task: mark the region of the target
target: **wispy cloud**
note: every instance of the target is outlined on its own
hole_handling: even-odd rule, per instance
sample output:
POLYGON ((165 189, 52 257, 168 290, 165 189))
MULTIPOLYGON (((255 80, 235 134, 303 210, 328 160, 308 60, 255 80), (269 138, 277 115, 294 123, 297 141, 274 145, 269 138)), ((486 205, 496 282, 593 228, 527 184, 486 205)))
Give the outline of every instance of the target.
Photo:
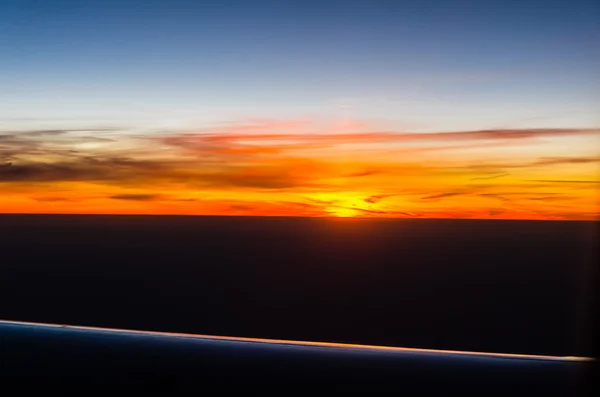
POLYGON ((35 137, 53 136, 66 134, 79 133, 92 133, 113 132, 123 130, 119 127, 89 127, 91 128, 67 129, 51 129, 29 130, 16 130, 0 131, 0 139, 14 138, 35 137))
POLYGON ((372 195, 362 200, 367 203, 373 203, 371 204, 377 203, 384 199, 400 195, 401 194, 382 194, 378 195, 372 195))
POLYGON ((506 196, 506 194, 489 193, 480 193, 479 196, 483 197, 496 199, 505 202, 507 202, 512 201, 504 196, 506 196))
POLYGON ((540 201, 563 201, 573 199, 573 197, 571 196, 557 195, 553 196, 533 197, 525 198, 529 200, 540 201))
POLYGON ((600 180, 555 180, 542 179, 538 180, 529 180, 527 181, 536 182, 540 182, 556 184, 591 184, 595 185, 596 184, 600 184, 600 180))
POLYGON ((53 202, 66 201, 70 201, 70 199, 65 197, 39 197, 34 199, 37 201, 46 202, 53 202))
POLYGON ((109 197, 109 198, 119 200, 144 201, 150 201, 159 199, 161 197, 160 195, 152 194, 117 194, 119 195, 114 195, 109 197))
POLYGON ((495 179, 503 177, 510 175, 509 173, 499 173, 494 175, 486 177, 475 177, 470 179, 471 181, 478 180, 488 180, 495 179))
POLYGON ((164 168, 164 164, 158 162, 117 159, 96 159, 92 158, 88 159, 79 158, 75 161, 47 162, 30 162, 16 163, 10 162, 0 166, 0 182, 33 182, 56 181, 123 181, 136 179, 146 176, 159 176, 158 169, 164 168))
POLYGON ((232 204, 231 203, 230 208, 234 210, 251 211, 255 209, 256 207, 248 205, 236 204, 232 204))
POLYGON ((162 143, 186 147, 200 147, 204 145, 233 144, 244 142, 277 141, 284 143, 293 143, 310 142, 314 144, 320 143, 324 145, 377 143, 443 141, 468 140, 472 141, 489 140, 515 140, 546 137, 554 137, 580 135, 590 135, 600 133, 599 129, 510 129, 508 130, 492 130, 420 133, 392 132, 331 133, 327 134, 267 133, 231 133, 227 134, 219 133, 189 133, 161 138, 162 143))
POLYGON ((543 157, 539 159, 532 164, 537 165, 550 165, 573 164, 582 164, 600 162, 600 156, 593 156, 587 157, 543 157))
POLYGON ((465 193, 461 192, 447 192, 445 193, 435 194, 433 195, 422 197, 421 200, 435 200, 450 197, 457 196, 465 193))

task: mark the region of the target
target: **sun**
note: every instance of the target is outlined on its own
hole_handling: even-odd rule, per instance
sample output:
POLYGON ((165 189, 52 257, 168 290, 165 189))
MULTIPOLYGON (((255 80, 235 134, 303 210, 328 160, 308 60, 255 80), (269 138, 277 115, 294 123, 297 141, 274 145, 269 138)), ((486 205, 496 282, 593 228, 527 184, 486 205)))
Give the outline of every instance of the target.
POLYGON ((341 193, 333 193, 315 194, 308 196, 311 201, 320 205, 323 212, 332 217, 344 218, 363 217, 373 213, 377 212, 375 208, 364 200, 372 194, 367 193, 355 192, 350 193, 348 192, 341 193))
POLYGON ((355 210, 351 208, 339 207, 330 207, 325 210, 334 217, 341 217, 346 218, 351 217, 355 217, 359 215, 359 211, 355 210))

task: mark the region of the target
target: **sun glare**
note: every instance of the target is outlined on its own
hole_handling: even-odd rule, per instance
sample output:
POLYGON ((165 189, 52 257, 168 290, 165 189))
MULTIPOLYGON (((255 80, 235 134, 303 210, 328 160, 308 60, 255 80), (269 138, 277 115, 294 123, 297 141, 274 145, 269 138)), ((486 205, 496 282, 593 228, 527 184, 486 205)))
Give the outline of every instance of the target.
POLYGON ((332 208, 328 208, 327 211, 330 214, 335 217, 354 217, 359 215, 359 211, 353 209, 347 208, 334 207, 332 208))

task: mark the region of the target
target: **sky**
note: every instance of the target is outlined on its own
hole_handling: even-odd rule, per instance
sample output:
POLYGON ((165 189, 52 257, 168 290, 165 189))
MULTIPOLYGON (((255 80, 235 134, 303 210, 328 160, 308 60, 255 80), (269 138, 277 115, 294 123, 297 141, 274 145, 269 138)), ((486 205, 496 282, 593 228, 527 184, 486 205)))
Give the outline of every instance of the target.
POLYGON ((600 183, 600 3, 592 0, 359 0, 284 1, 102 0, 2 0, 0 7, 0 213, 125 213, 160 214, 539 219, 598 219, 600 183))

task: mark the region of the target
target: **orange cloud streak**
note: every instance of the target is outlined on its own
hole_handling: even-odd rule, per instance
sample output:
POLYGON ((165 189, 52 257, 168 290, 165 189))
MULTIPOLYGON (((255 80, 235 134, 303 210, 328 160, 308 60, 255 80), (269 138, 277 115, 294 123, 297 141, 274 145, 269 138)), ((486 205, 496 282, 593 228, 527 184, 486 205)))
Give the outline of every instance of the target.
POLYGON ((598 218, 600 156, 592 150, 599 131, 590 129, 525 129, 420 133, 368 132, 325 134, 305 132, 306 122, 280 122, 264 120, 247 125, 222 126, 216 129, 160 135, 136 135, 114 132, 102 137, 100 131, 78 130, 26 131, 0 134, 0 212, 27 213, 134 213, 279 216, 406 217, 591 220, 598 218))

